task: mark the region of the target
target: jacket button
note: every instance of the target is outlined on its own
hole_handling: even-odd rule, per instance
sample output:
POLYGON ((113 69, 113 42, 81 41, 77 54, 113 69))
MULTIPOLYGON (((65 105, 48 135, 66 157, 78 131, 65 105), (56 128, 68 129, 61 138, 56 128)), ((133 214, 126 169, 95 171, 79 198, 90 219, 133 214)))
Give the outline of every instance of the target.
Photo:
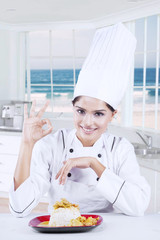
POLYGON ((101 158, 103 156, 100 154, 98 154, 98 157, 101 158))
POLYGON ((67 173, 69 174, 66 176, 71 177, 71 173, 67 173))
POLYGON ((99 177, 98 176, 96 180, 99 181, 99 177))
POLYGON ((68 151, 70 151, 71 154, 74 150, 72 148, 68 151))

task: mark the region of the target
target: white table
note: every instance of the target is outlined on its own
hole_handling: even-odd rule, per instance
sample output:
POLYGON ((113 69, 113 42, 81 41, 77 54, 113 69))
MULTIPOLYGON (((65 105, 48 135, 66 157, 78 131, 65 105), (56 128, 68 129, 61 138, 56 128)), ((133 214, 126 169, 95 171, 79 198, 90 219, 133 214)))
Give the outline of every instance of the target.
POLYGON ((27 225, 30 220, 38 215, 32 214, 27 217, 23 218, 16 218, 9 214, 0 214, 0 239, 9 240, 42 240, 40 239, 47 240, 51 239, 54 240, 64 240, 62 239, 69 240, 86 240, 90 239, 95 240, 160 240, 160 214, 145 215, 144 217, 131 217, 120 214, 100 214, 103 218, 103 223, 99 226, 87 232, 75 233, 51 233, 49 234, 36 232, 32 228, 27 225))

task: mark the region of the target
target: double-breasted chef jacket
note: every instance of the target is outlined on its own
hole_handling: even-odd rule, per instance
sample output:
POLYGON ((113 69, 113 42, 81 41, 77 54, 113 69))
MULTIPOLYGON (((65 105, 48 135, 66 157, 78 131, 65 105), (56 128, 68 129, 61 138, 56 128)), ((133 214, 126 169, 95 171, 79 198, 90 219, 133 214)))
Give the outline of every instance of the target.
POLYGON ((15 192, 13 183, 9 193, 10 203, 10 209, 13 215, 19 217, 23 217, 29 214, 34 207, 38 204, 42 196, 47 194, 49 201, 49 206, 48 210, 50 213, 54 203, 62 198, 64 198, 73 203, 79 204, 80 210, 81 213, 98 212, 110 212, 117 211, 128 215, 137 216, 143 215, 149 203, 150 197, 150 188, 144 177, 140 175, 139 166, 136 159, 133 146, 124 138, 118 137, 111 134, 106 131, 97 141, 92 147, 83 147, 83 146, 76 136, 76 130, 59 129, 56 133, 52 133, 38 141, 34 146, 31 163, 30 177, 21 184, 15 192), (59 185, 59 180, 55 180, 55 176, 63 165, 63 162, 71 158, 84 157, 96 157, 106 168, 99 179, 95 172, 90 168, 83 169, 77 168, 73 168, 68 174, 66 183, 63 185, 59 185))

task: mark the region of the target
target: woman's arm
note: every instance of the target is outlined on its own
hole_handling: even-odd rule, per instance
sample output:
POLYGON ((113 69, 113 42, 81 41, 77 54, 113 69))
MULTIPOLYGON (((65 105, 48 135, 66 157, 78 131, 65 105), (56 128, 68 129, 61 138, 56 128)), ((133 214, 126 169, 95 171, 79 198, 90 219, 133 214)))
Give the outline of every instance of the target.
POLYGON ((55 148, 56 140, 52 133, 50 136, 45 137, 36 143, 33 149, 31 162, 30 173, 29 177, 16 189, 16 192, 14 189, 14 181, 11 187, 9 192, 10 208, 12 214, 17 217, 23 217, 28 215, 32 210, 32 209, 36 207, 39 202, 40 198, 49 190, 50 186, 50 182, 51 176, 50 167, 52 163, 52 159, 54 158, 54 153, 53 155, 52 147, 55 148))
POLYGON ((28 143, 23 142, 23 139, 21 142, 19 155, 15 171, 14 176, 14 190, 16 190, 30 175, 30 165, 32 154, 32 152, 34 145, 32 145, 28 143))
POLYGON ((114 172, 110 169, 106 169, 103 173, 96 186, 96 188, 100 193, 104 197, 110 202, 111 202, 114 208, 119 211, 127 215, 136 216, 142 216, 147 208, 150 200, 150 187, 143 176, 140 175, 140 171, 139 167, 134 151, 133 147, 127 140, 123 139, 117 148, 115 152, 114 161, 114 168, 116 171, 114 172))
POLYGON ((67 176, 71 169, 76 167, 81 168, 92 168, 95 172, 99 178, 99 180, 97 183, 96 188, 102 196, 112 204, 114 208, 123 213, 127 215, 138 216, 142 216, 144 213, 148 205, 150 197, 150 188, 145 179, 140 174, 139 168, 133 148, 127 141, 123 140, 119 145, 114 156, 114 162, 113 159, 113 155, 111 158, 112 163, 116 164, 114 168, 116 172, 112 170, 107 168, 99 162, 96 158, 91 157, 87 157, 73 158, 66 161, 68 162, 64 162, 64 165, 56 175, 56 179, 60 178, 59 179, 60 184, 65 184, 67 176))
POLYGON ((45 119, 41 120, 42 116, 49 104, 48 100, 46 103, 40 110, 36 115, 35 111, 36 103, 34 100, 30 111, 30 115, 28 116, 27 110, 27 106, 25 104, 24 111, 24 120, 22 138, 19 155, 14 175, 14 190, 16 190, 30 175, 30 168, 32 153, 33 148, 36 142, 51 132, 53 128, 49 120, 45 119), (44 131, 43 127, 46 123, 49 127, 45 130, 44 131))
POLYGON ((68 174, 72 168, 89 168, 93 169, 99 178, 100 178, 102 174, 106 168, 104 165, 99 162, 96 158, 92 157, 78 157, 76 158, 72 158, 67 161, 64 162, 64 166, 60 169, 56 176, 56 179, 60 178, 59 179, 59 183, 63 185, 64 183, 65 185, 66 179, 68 174))

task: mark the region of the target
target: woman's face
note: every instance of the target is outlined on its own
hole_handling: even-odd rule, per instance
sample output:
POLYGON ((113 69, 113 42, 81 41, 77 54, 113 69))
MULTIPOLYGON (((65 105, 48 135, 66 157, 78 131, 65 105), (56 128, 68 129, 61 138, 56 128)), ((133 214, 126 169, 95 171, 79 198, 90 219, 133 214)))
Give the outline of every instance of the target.
POLYGON ((74 121, 75 127, 77 130, 76 134, 78 138, 85 147, 89 146, 93 146, 93 145, 100 137, 106 130, 109 122, 111 121, 116 111, 113 114, 111 111, 106 105, 106 103, 102 101, 95 98, 85 96, 81 96, 75 103, 73 107, 74 117, 74 121))

